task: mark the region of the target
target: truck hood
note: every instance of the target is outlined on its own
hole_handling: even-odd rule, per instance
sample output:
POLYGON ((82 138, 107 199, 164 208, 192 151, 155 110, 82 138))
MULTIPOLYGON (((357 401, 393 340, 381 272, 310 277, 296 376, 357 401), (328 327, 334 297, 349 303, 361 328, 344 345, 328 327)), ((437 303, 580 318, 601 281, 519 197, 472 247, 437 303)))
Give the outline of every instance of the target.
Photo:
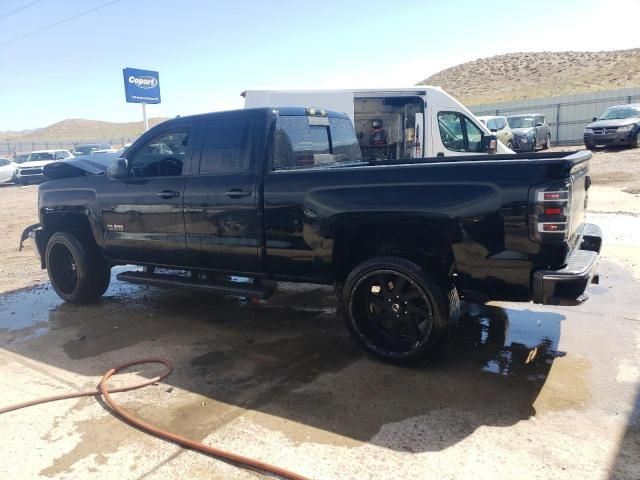
POLYGON ((18 168, 40 168, 45 166, 53 162, 57 162, 54 160, 42 160, 40 161, 35 161, 25 162, 21 164, 20 164, 18 168))
POLYGON ((531 135, 534 133, 535 129, 534 127, 529 127, 527 128, 513 128, 511 129, 514 135, 521 136, 531 135))
POLYGON ((71 159, 49 162, 43 170, 46 177, 51 179, 55 179, 91 175, 100 175, 104 174, 109 166, 116 157, 117 159, 117 154, 113 153, 104 153, 77 157, 71 159))
POLYGON ((634 118, 615 119, 609 120, 598 120, 587 125, 587 128, 596 128, 615 127, 619 127, 631 124, 640 122, 640 118, 634 118))

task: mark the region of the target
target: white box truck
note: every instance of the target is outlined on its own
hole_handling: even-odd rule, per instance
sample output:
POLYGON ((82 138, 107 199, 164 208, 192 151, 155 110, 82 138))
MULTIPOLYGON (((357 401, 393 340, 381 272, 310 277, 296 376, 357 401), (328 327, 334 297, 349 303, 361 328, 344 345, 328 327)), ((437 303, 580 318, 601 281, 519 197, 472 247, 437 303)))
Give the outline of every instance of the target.
POLYGON ((245 100, 245 108, 276 107, 294 106, 313 107, 347 113, 353 122, 365 160, 383 160, 448 156, 477 155, 484 153, 514 153, 501 143, 493 140, 496 136, 464 106, 440 88, 431 86, 416 86, 403 88, 318 90, 247 90, 241 94, 245 100))

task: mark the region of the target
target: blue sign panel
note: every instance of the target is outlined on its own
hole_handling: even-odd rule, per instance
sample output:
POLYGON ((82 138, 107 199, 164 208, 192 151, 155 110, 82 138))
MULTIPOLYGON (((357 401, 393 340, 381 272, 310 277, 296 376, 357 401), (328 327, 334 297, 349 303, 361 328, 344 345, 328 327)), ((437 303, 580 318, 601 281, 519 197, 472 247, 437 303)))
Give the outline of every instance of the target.
POLYGON ((161 102, 160 93, 159 76, 159 72, 130 68, 123 68, 123 70, 126 101, 132 103, 143 103, 156 104, 161 102))

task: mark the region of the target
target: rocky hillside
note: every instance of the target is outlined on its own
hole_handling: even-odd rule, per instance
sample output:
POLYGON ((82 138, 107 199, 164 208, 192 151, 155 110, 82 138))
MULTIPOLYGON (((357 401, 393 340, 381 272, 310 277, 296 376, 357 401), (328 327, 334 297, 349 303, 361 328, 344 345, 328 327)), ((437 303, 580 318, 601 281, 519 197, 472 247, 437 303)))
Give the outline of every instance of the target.
POLYGON ((512 53, 485 58, 461 64, 444 70, 431 76, 419 83, 440 86, 459 100, 468 105, 572 94, 611 89, 640 86, 640 48, 627 50, 592 52, 558 52, 512 53))
MULTIPOLYGON (((67 119, 43 128, 33 130, 0 132, 0 140, 7 140, 13 142, 33 142, 50 141, 69 142, 86 140, 131 138, 139 136, 144 130, 143 122, 134 122, 120 123, 80 119, 67 119)), ((154 126, 166 120, 166 118, 159 117, 149 119, 149 127, 154 126)))

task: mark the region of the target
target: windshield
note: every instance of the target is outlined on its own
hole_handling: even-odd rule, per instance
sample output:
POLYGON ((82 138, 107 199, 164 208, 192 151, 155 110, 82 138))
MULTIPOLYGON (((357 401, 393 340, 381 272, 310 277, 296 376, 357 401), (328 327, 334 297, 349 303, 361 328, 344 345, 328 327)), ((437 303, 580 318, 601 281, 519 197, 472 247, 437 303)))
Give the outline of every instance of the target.
POLYGON ((27 161, 34 161, 49 160, 53 160, 55 156, 51 153, 45 152, 41 152, 39 153, 33 153, 29 156, 27 161))
POLYGON ((527 116, 525 117, 507 117, 508 124, 512 128, 530 128, 534 126, 534 116, 527 116))
POLYGON ((80 145, 75 148, 75 153, 78 154, 89 154, 93 151, 98 149, 99 147, 96 145, 80 145))
POLYGON ((614 107, 606 110, 604 112, 598 119, 601 120, 607 120, 622 119, 640 117, 640 109, 632 107, 614 107))
POLYGON ((349 118, 336 118, 297 116, 278 116, 276 123, 276 129, 274 134, 273 165, 276 170, 306 167, 327 166, 350 162, 362 162, 362 156, 353 125, 349 118))

